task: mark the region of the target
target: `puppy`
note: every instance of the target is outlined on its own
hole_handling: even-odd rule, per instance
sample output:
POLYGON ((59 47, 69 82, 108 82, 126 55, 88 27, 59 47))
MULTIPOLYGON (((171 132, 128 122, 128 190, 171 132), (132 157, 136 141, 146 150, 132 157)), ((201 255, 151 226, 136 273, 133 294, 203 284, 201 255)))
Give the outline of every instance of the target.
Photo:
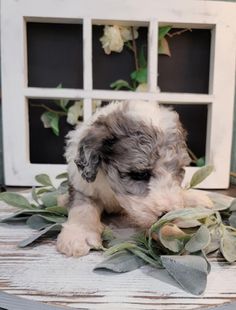
POLYGON ((119 212, 123 210, 139 227, 148 228, 165 212, 189 206, 199 205, 210 207, 212 203, 207 196, 190 191, 182 190, 181 185, 184 175, 184 167, 190 163, 186 145, 186 134, 179 120, 178 114, 169 108, 163 107, 154 102, 121 101, 123 102, 114 102, 96 112, 89 122, 69 133, 68 138, 66 153, 70 186, 69 197, 69 212, 68 219, 58 237, 57 244, 57 249, 68 256, 79 256, 86 255, 91 248, 101 248, 101 234, 104 227, 100 220, 102 212, 119 212))

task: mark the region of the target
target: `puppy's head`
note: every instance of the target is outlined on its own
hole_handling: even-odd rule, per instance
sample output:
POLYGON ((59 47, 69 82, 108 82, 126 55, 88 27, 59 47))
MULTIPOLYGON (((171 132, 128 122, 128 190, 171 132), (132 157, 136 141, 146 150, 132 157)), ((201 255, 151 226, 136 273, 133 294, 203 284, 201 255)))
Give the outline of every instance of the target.
POLYGON ((80 142, 78 151, 78 155, 75 162, 83 178, 88 182, 94 182, 99 169, 103 171, 112 189, 123 207, 134 217, 134 212, 138 219, 144 215, 136 215, 141 211, 150 216, 152 212, 156 219, 157 213, 155 210, 166 209, 160 206, 161 202, 157 195, 160 191, 169 190, 175 186, 179 187, 184 175, 184 166, 189 163, 189 157, 186 150, 185 137, 185 133, 179 121, 177 114, 171 110, 170 113, 175 113, 175 123, 168 126, 157 126, 140 118, 132 118, 132 114, 126 114, 125 111, 118 111, 104 116, 100 116, 87 131, 84 137, 80 142), (143 203, 143 207, 139 206, 143 203))

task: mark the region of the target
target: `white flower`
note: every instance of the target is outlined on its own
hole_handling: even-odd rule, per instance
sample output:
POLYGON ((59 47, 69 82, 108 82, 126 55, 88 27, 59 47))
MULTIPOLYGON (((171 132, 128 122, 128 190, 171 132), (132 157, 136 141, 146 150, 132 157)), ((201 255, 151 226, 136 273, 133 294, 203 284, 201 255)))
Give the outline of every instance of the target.
POLYGON ((72 125, 76 125, 78 123, 78 119, 80 116, 83 117, 83 102, 81 101, 77 101, 69 108, 67 116, 67 122, 72 125))
MULTIPOLYGON (((121 36, 124 42, 125 42, 129 41, 133 39, 132 33, 132 29, 131 27, 127 27, 119 26, 120 30, 121 36)), ((138 34, 137 27, 134 27, 134 39, 137 39, 138 38, 138 34)))
POLYGON ((136 87, 136 91, 141 92, 147 92, 148 90, 148 84, 146 83, 142 83, 144 84, 139 84, 137 88, 136 87))
MULTIPOLYGON (((133 39, 131 27, 127 27, 115 25, 113 26, 105 26, 104 29, 104 35, 100 39, 103 48, 106 54, 110 54, 112 51, 117 52, 121 52, 123 49, 124 43, 133 39)), ((134 39, 138 39, 138 34, 137 27, 135 27, 134 30, 134 39)))
MULTIPOLYGON (((143 84, 139 84, 135 91, 142 92, 146 92, 150 89, 148 89, 148 84, 146 83, 141 83, 143 84)), ((156 91, 157 89, 157 92, 160 92, 160 89, 157 85, 156 91)))
POLYGON ((105 26, 104 29, 104 35, 100 39, 103 48, 106 54, 110 54, 113 51, 117 52, 121 52, 123 48, 124 44, 124 42, 121 36, 120 28, 116 25, 112 26, 105 26))
POLYGON ((100 109, 102 104, 102 100, 94 100, 96 99, 92 100, 92 110, 94 114, 98 109, 100 109))

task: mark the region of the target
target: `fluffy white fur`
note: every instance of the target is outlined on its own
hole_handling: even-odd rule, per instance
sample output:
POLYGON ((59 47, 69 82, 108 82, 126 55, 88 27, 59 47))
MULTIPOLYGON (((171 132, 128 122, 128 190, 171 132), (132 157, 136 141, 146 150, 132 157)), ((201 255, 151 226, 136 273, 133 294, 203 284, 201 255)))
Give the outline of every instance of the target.
POLYGON ((202 206, 211 207, 211 201, 206 195, 200 192, 182 190, 178 178, 173 177, 174 173, 171 169, 167 169, 166 161, 171 166, 172 157, 176 159, 176 149, 165 141, 160 145, 168 145, 160 148, 159 153, 160 157, 152 169, 158 177, 151 177, 148 187, 148 191, 147 195, 123 194, 112 180, 116 170, 110 171, 111 170, 99 168, 94 182, 87 182, 76 165, 75 160, 78 156, 78 152, 82 140, 86 136, 97 120, 108 117, 116 113, 123 113, 129 119, 136 122, 140 122, 149 128, 153 128, 159 131, 160 139, 168 141, 175 135, 183 135, 179 128, 179 119, 177 113, 171 110, 158 105, 156 102, 131 102, 114 102, 95 113, 91 120, 75 130, 69 133, 68 140, 68 146, 66 150, 66 157, 68 165, 69 180, 73 188, 73 198, 70 198, 70 206, 68 220, 64 225, 63 229, 58 237, 57 244, 57 249, 61 252, 69 256, 77 256, 86 255, 91 248, 99 248, 101 245, 101 234, 103 230, 103 225, 100 219, 103 211, 112 212, 117 212, 124 210, 133 220, 137 224, 142 227, 147 228, 161 216, 164 212, 189 206, 202 205, 202 206))

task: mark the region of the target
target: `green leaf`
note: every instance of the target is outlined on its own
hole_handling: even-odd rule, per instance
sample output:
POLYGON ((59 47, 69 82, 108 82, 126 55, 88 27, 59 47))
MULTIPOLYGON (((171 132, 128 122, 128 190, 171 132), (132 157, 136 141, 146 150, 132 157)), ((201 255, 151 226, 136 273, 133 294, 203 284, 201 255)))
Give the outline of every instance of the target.
POLYGON ((53 189, 51 188, 47 188, 43 187, 45 188, 41 188, 37 190, 36 191, 36 192, 38 196, 44 194, 42 193, 47 193, 51 192, 55 190, 53 187, 53 189))
POLYGON ((10 192, 2 192, 4 193, 0 193, 0 201, 3 201, 8 204, 15 207, 26 209, 32 209, 32 207, 28 200, 23 196, 19 194, 10 192))
POLYGON ((175 225, 173 224, 167 224, 161 227, 158 235, 161 243, 162 243, 163 246, 173 252, 178 253, 184 248, 184 241, 187 236, 184 232, 175 225))
POLYGON ((118 90, 122 88, 124 88, 128 89, 133 90, 133 89, 129 84, 127 81, 120 79, 110 84, 110 87, 116 90, 118 90))
POLYGON ((232 213, 229 218, 229 224, 234 228, 236 228, 236 212, 232 212, 232 213))
POLYGON ((210 235, 210 233, 208 229, 205 225, 202 225, 197 231, 185 245, 185 249, 190 253, 195 252, 202 250, 207 247, 211 240, 210 235))
POLYGON ((207 273, 208 275, 207 264, 205 259, 199 256, 190 255, 178 256, 173 255, 171 256, 161 256, 162 263, 168 272, 185 290, 195 295, 199 295, 203 293, 206 287, 207 281, 207 273))
POLYGON ((50 222, 44 218, 37 214, 30 216, 26 222, 26 223, 31 229, 40 230, 45 228, 51 225, 51 222, 50 222))
POLYGON ((58 100, 58 104, 66 113, 67 109, 67 106, 70 101, 70 99, 62 99, 58 100))
POLYGON ((40 230, 46 227, 51 225, 53 223, 57 223, 61 224, 65 222, 66 218, 58 216, 54 216, 46 215, 35 214, 28 218, 27 222, 26 223, 29 227, 33 229, 40 230))
POLYGON ((56 176, 56 179, 68 179, 68 173, 66 172, 64 173, 62 173, 56 176))
POLYGON ((31 193, 32 198, 35 202, 39 204, 38 196, 37 195, 36 189, 37 188, 33 187, 31 193))
POLYGON ((214 252, 220 248, 221 230, 220 232, 219 225, 217 224, 209 228, 211 241, 205 249, 204 248, 204 252, 207 254, 214 252))
POLYGON ((190 182, 190 188, 192 188, 198 185, 199 184, 209 176, 212 172, 214 168, 213 166, 209 165, 201 168, 194 173, 190 182))
POLYGON ((53 207, 57 205, 57 199, 58 193, 57 191, 53 191, 53 192, 44 193, 41 197, 42 202, 44 206, 49 207, 53 207))
POLYGON ((144 68, 140 68, 140 69, 135 71, 131 73, 131 79, 141 84, 143 83, 147 83, 147 69, 146 67, 144 68))
POLYGON ((116 253, 124 250, 127 250, 138 247, 134 244, 129 242, 121 242, 123 243, 119 243, 115 245, 108 249, 105 253, 107 255, 112 255, 116 253))
POLYGON ((41 116, 41 121, 42 121, 45 128, 51 128, 54 134, 58 136, 59 136, 59 114, 55 112, 51 112, 47 111, 48 112, 44 112, 41 116))
POLYGON ((196 160, 196 165, 197 167, 201 167, 205 166, 205 157, 201 157, 196 160))
POLYGON ((138 60, 138 61, 140 68, 146 68, 147 66, 147 62, 145 56, 145 47, 146 46, 142 45, 139 53, 138 60))
POLYGON ((66 216, 68 215, 68 211, 65 207, 57 206, 53 205, 55 206, 47 207, 45 210, 51 213, 62 215, 66 216))
POLYGON ((127 251, 123 251, 115 254, 110 257, 97 265, 94 269, 94 270, 105 269, 115 272, 119 273, 128 272, 137 269, 146 264, 143 260, 131 253, 127 251))
POLYGON ((38 174, 40 175, 36 175, 35 178, 36 181, 44 186, 53 186, 49 176, 46 174, 38 174))
POLYGON ((6 217, 0 219, 0 223, 6 223, 10 222, 23 221, 25 222, 29 217, 32 213, 33 212, 27 212, 26 210, 23 210, 16 212, 6 217))
POLYGON ((155 232, 159 233, 158 232, 161 226, 171 221, 176 219, 187 220, 200 220, 205 218, 216 212, 214 210, 202 207, 196 207, 194 208, 188 208, 180 209, 169 212, 160 218, 156 223, 151 226, 150 233, 155 232))
POLYGON ((230 263, 232 263, 236 261, 236 230, 232 228, 228 227, 222 225, 222 236, 220 244, 220 250, 226 260, 230 263))
POLYGON ((156 268, 163 268, 162 264, 160 259, 155 259, 155 260, 146 254, 140 249, 142 248, 132 248, 128 250, 128 251, 132 253, 136 256, 140 258, 147 263, 156 268))
POLYGON ((236 199, 234 199, 231 203, 229 207, 230 211, 232 211, 232 212, 236 211, 236 199))
POLYGON ((58 234, 61 230, 62 226, 61 224, 54 224, 52 225, 47 227, 39 232, 38 232, 26 239, 20 242, 18 245, 20 248, 25 247, 29 245, 30 245, 36 241, 40 240, 40 238, 47 236, 54 236, 58 234))
POLYGON ((158 36, 158 40, 159 40, 165 37, 170 30, 171 30, 172 26, 168 25, 167 26, 163 26, 159 27, 158 36))
POLYGON ((159 40, 158 45, 158 54, 161 54, 166 55, 170 57, 171 55, 171 54, 168 41, 164 38, 163 38, 159 40))

